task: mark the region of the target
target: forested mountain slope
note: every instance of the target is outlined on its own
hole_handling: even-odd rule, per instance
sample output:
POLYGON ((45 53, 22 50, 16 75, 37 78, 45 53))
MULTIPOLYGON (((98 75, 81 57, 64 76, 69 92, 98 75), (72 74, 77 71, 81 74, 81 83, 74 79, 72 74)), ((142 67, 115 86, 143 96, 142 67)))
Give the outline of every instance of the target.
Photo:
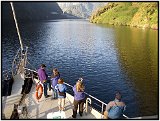
POLYGON ((116 25, 125 25, 137 27, 147 28, 158 29, 158 2, 109 2, 107 5, 97 10, 96 12, 92 13, 91 17, 90 18, 90 22, 95 23, 109 24, 116 25))

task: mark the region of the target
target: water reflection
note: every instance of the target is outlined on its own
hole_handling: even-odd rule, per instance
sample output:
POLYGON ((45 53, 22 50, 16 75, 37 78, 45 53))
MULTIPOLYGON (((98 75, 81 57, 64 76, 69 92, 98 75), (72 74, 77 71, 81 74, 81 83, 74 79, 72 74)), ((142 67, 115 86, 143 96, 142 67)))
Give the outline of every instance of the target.
POLYGON ((134 88, 139 105, 140 109, 140 114, 152 115, 148 112, 152 112, 153 115, 158 114, 157 110, 158 102, 157 98, 158 94, 157 90, 158 88, 158 37, 158 32, 153 30, 144 30, 135 28, 119 27, 120 28, 115 28, 116 42, 116 46, 119 59, 119 60, 121 64, 121 68, 123 69, 130 79, 130 82, 127 83, 132 83, 133 86, 134 84, 134 88), (146 106, 148 110, 141 110, 146 108, 146 106))

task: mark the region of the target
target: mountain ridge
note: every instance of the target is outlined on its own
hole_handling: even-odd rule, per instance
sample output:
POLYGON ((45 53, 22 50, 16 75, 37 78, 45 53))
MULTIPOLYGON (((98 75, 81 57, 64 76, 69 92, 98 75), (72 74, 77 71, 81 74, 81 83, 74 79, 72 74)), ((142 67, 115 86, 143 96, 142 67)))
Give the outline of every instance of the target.
POLYGON ((58 2, 58 4, 64 13, 68 13, 81 18, 85 19, 89 18, 91 14, 93 11, 94 10, 101 6, 105 6, 104 5, 108 3, 106 2, 99 2, 101 3, 93 2, 67 2, 69 3, 65 2, 58 2))

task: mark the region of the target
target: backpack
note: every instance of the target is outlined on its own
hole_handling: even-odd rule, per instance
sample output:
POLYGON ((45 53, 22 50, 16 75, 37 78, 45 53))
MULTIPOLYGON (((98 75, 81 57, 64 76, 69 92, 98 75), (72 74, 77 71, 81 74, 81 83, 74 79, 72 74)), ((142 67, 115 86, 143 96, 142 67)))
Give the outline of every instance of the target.
POLYGON ((58 94, 61 96, 65 96, 65 92, 60 92, 59 87, 58 90, 58 94))
POLYGON ((59 96, 64 96, 65 98, 66 95, 65 90, 62 92, 60 92, 59 87, 59 85, 57 88, 59 96))

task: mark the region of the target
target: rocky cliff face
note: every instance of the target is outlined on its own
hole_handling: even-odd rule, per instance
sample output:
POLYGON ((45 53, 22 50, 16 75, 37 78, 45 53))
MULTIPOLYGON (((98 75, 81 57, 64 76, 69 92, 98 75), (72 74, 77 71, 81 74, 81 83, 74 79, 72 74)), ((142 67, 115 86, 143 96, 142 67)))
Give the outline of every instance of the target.
MULTIPOLYGON (((17 20, 20 22, 31 21, 44 20, 55 19, 66 18, 63 14, 62 16, 62 11, 61 9, 56 2, 13 2, 14 7, 16 14, 17 20)), ((9 2, 3 2, 1 3, 2 11, 2 21, 9 22, 13 21, 13 17, 10 4, 9 2)))
POLYGON ((58 2, 58 4, 64 13, 66 13, 82 18, 89 18, 92 12, 96 9, 101 6, 103 6, 108 3, 104 2, 58 2))

